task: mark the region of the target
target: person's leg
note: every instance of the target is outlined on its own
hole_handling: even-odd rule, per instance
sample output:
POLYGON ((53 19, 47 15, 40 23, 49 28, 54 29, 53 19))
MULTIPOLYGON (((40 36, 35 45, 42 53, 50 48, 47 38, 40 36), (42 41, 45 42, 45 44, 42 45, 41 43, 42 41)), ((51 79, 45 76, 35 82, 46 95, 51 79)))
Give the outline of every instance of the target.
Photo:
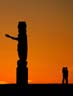
POLYGON ((68 84, 68 78, 66 78, 66 84, 68 84))
POLYGON ((63 76, 62 83, 63 85, 64 83, 64 78, 63 76))

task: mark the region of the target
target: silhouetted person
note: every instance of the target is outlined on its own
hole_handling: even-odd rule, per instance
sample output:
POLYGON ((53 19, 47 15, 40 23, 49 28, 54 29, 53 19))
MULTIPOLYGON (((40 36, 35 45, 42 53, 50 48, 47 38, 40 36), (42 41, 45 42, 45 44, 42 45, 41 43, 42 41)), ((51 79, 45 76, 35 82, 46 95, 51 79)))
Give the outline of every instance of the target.
POLYGON ((7 34, 6 33, 6 37, 10 38, 14 40, 17 40, 18 42, 18 50, 17 48, 18 52, 18 55, 20 59, 20 60, 24 61, 27 60, 27 41, 26 28, 26 22, 19 22, 18 27, 18 37, 14 37, 7 34))
POLYGON ((62 82, 64 85, 64 83, 68 84, 68 68, 67 67, 63 67, 62 71, 63 75, 63 78, 62 82))

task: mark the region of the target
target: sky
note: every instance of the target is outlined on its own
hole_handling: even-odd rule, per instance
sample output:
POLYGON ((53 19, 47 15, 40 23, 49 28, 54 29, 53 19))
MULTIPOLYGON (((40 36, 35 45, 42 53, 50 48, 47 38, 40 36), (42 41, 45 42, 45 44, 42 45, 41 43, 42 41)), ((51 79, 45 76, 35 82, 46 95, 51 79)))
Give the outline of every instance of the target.
POLYGON ((17 26, 19 21, 26 21, 27 25, 27 29, 28 45, 28 79, 30 82, 31 83, 61 83, 62 81, 62 68, 63 66, 67 66, 69 71, 69 83, 73 83, 73 0, 0 0, 0 81, 3 82, 12 83, 16 83, 16 70, 18 57, 17 48, 17 41, 14 41, 5 37, 6 32, 7 33, 13 36, 17 36, 18 35, 18 31, 17 26))

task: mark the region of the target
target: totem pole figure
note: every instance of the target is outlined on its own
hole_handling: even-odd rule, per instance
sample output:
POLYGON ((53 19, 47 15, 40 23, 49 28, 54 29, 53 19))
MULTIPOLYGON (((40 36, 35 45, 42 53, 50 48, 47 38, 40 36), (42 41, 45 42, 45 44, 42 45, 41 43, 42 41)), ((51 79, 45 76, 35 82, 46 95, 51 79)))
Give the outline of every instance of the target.
POLYGON ((66 83, 67 85, 68 83, 68 68, 67 67, 63 67, 62 71, 63 77, 62 84, 66 83))
POLYGON ((19 59, 17 62, 17 76, 16 80, 17 78, 16 82, 18 85, 23 87, 24 86, 28 84, 28 74, 27 61, 27 40, 26 27, 26 22, 19 22, 18 25, 18 37, 14 37, 7 34, 6 33, 6 37, 10 38, 14 40, 17 40, 18 42, 18 47, 17 48, 19 59))

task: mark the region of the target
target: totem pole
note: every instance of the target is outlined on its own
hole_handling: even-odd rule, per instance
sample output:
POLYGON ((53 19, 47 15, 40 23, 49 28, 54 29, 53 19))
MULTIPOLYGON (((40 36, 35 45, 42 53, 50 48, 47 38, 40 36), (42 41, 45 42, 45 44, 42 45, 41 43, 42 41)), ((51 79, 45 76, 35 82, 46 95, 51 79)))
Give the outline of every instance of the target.
POLYGON ((10 38, 14 40, 17 40, 18 42, 18 47, 17 48, 19 59, 17 62, 17 71, 16 69, 17 74, 16 81, 17 85, 24 87, 25 86, 28 84, 28 74, 27 61, 27 40, 26 27, 26 22, 25 22, 22 21, 18 23, 18 37, 14 37, 7 34, 6 33, 6 37, 10 38))

